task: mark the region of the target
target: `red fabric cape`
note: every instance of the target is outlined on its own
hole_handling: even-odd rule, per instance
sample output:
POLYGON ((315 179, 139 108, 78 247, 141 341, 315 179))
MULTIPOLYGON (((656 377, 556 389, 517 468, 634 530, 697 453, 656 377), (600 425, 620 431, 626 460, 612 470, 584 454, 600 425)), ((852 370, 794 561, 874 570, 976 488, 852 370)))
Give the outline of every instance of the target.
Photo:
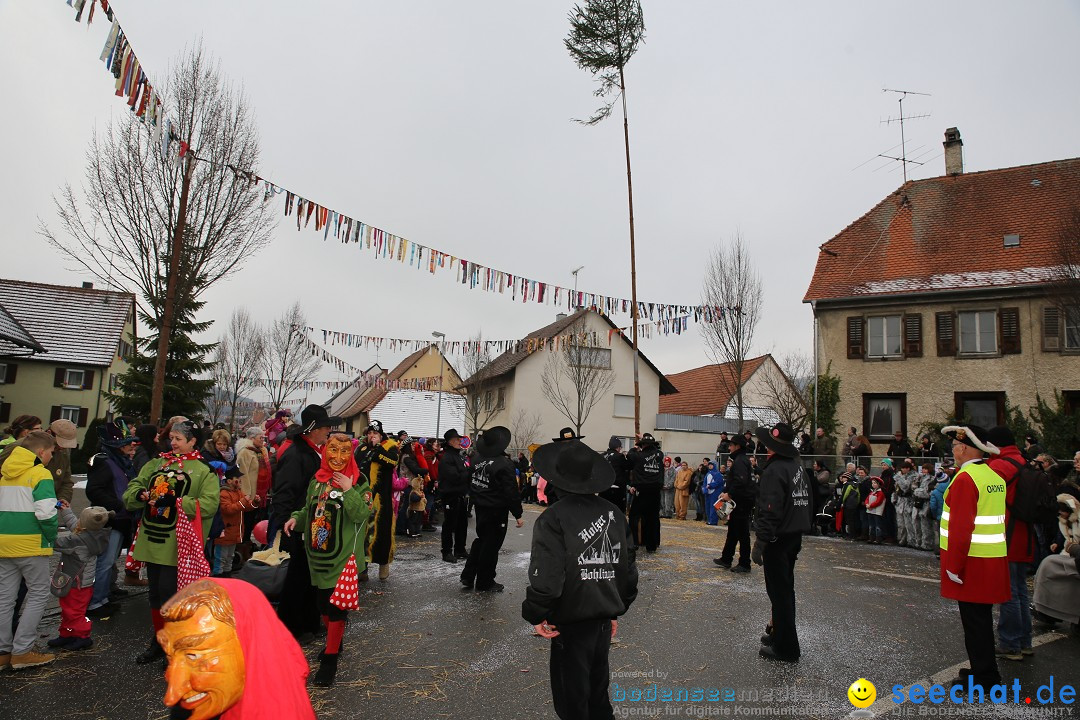
POLYGON ((221 715, 223 720, 264 720, 268 718, 288 718, 292 720, 316 720, 306 686, 309 666, 297 642, 281 622, 265 597, 255 586, 241 580, 210 578, 226 590, 232 602, 238 636, 243 650, 245 663, 245 688, 240 701, 221 715))

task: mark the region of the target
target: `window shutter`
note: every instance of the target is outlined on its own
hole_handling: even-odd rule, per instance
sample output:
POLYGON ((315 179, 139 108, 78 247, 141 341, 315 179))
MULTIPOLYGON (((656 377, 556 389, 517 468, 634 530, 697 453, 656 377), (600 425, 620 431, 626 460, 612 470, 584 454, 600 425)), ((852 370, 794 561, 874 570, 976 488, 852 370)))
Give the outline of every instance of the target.
POLYGON ((1043 307, 1042 336, 1042 347, 1043 351, 1052 352, 1059 352, 1061 347, 1061 342, 1060 338, 1061 334, 1060 309, 1054 305, 1043 307))
POLYGON ((54 378, 54 387, 64 387, 65 373, 66 372, 64 368, 56 368, 54 378))
POLYGON ((11 404, 9 403, 0 403, 0 423, 5 422, 9 422, 10 418, 11 404))
POLYGON ((922 357, 923 352, 922 347, 922 337, 921 314, 904 314, 903 320, 904 356, 914 358, 922 357))
POLYGON ((61 418, 61 406, 52 406, 50 413, 50 423, 57 420, 61 418))
POLYGON ((82 388, 85 390, 89 390, 93 388, 94 380, 94 371, 89 369, 83 370, 83 383, 82 388))
POLYGON ((86 427, 88 419, 88 408, 80 408, 79 413, 77 427, 86 427))
POLYGON ((15 382, 17 373, 17 364, 9 363, 6 366, 6 374, 4 380, 4 384, 12 384, 15 382))
POLYGON ((847 318, 847 357, 850 359, 860 359, 864 357, 864 318, 861 316, 852 316, 847 318))
POLYGON ((956 354, 955 319, 954 313, 950 312, 936 313, 937 356, 951 356, 956 354))
POLYGON ((1021 350, 1021 337, 1019 315, 1019 308, 1002 308, 999 312, 999 322, 1000 344, 1002 354, 1019 354, 1021 350))

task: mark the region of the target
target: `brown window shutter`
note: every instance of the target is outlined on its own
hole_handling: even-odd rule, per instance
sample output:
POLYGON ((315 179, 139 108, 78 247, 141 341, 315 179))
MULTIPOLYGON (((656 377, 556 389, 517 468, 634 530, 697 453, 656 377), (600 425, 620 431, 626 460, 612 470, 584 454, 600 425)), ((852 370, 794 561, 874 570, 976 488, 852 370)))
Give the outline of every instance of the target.
POLYGON ((1059 352, 1061 347, 1061 333, 1060 308, 1055 305, 1043 307, 1042 335, 1042 347, 1043 351, 1052 352, 1059 352))
POLYGON ((94 380, 94 371, 89 369, 84 370, 82 389, 89 390, 93 388, 94 380))
POLYGON ((79 412, 79 416, 78 420, 77 427, 86 427, 88 419, 88 408, 80 408, 79 412))
POLYGON ((5 381, 6 384, 11 384, 15 383, 16 379, 18 366, 17 364, 9 363, 7 366, 5 381))
POLYGON ((63 368, 56 368, 54 378, 54 387, 63 387, 64 383, 66 370, 63 368))
POLYGON ((865 354, 864 345, 864 318, 861 316, 851 316, 847 318, 847 357, 850 359, 859 359, 863 358, 865 354))
POLYGON ((61 406, 52 406, 50 413, 50 423, 61 418, 61 406))
POLYGON ((0 403, 0 423, 6 422, 10 421, 11 403, 0 403))
POLYGON ((1021 338, 1019 314, 1019 308, 1002 308, 999 312, 999 322, 1000 344, 1002 354, 1019 354, 1021 350, 1021 338))
POLYGON ((922 357, 923 352, 922 347, 922 335, 921 314, 904 314, 903 320, 904 354, 906 357, 917 358, 922 357))
POLYGON ((937 356, 951 356, 956 354, 955 319, 954 313, 950 312, 940 312, 935 315, 937 342, 937 356))

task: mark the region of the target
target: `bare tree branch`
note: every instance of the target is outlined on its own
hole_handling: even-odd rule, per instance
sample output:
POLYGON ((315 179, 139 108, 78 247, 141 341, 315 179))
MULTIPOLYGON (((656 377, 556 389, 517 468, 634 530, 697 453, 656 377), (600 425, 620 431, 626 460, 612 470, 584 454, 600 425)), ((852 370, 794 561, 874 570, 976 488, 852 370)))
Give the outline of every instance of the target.
MULTIPOLYGON (((224 82, 219 67, 197 45, 180 58, 157 90, 172 121, 175 134, 188 141, 197 159, 192 175, 177 297, 196 299, 211 285, 234 272, 259 249, 268 243, 275 220, 269 205, 252 181, 259 159, 259 141, 252 113, 242 90, 224 82)), ((69 259, 107 285, 118 285, 138 294, 147 314, 160 319, 164 303, 168 265, 177 219, 183 166, 161 152, 161 142, 133 113, 94 137, 87 152, 87 164, 81 193, 66 185, 54 202, 63 232, 56 234, 42 221, 39 232, 69 259)))
POLYGON ((283 315, 274 320, 266 334, 265 349, 261 363, 262 377, 273 407, 279 409, 290 396, 316 377, 321 365, 319 358, 311 354, 303 340, 307 321, 300 304, 296 302, 285 311, 283 315))
POLYGON ((246 386, 250 387, 251 381, 259 377, 265 352, 265 340, 262 329, 255 323, 245 308, 235 308, 219 347, 225 347, 224 358, 224 374, 226 395, 230 410, 228 421, 230 431, 236 430, 237 407, 242 389, 246 386))
POLYGON ((589 342, 583 315, 570 326, 567 341, 563 349, 550 353, 541 377, 541 390, 545 397, 575 428, 575 432, 579 435, 593 407, 608 393, 615 383, 615 374, 611 367, 611 351, 607 348, 594 347, 589 342))
POLYGON ((510 446, 511 450, 525 451, 530 445, 539 440, 539 433, 542 423, 542 416, 537 412, 528 410, 524 408, 518 408, 511 419, 509 427, 512 439, 510 446))
POLYGON ((812 359, 807 355, 796 351, 780 358, 777 362, 782 374, 767 372, 761 374, 769 406, 776 412, 782 422, 786 423, 797 431, 802 431, 811 415, 812 397, 808 402, 807 389, 812 378, 812 359))
POLYGON ((754 265, 747 245, 741 235, 737 233, 733 240, 714 249, 710 256, 703 285, 702 304, 722 309, 714 314, 710 322, 703 322, 700 326, 708 353, 716 364, 731 363, 734 388, 729 389, 734 393, 738 409, 739 431, 744 431, 744 405, 741 377, 752 346, 754 333, 760 316, 763 290, 761 278, 754 265))
POLYGON ((466 435, 471 427, 473 433, 486 428, 487 424, 499 411, 495 387, 502 384, 484 372, 491 363, 492 359, 482 340, 482 334, 470 339, 471 348, 474 352, 465 352, 460 365, 456 368, 459 377, 466 379, 465 395, 466 435))

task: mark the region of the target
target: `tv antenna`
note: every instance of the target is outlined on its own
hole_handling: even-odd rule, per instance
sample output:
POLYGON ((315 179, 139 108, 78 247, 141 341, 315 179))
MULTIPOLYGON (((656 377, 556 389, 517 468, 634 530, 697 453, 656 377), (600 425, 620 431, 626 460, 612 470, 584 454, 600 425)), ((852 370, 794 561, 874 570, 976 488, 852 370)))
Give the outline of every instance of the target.
POLYGON ((926 163, 908 158, 906 152, 906 142, 904 128, 905 120, 921 119, 930 117, 930 113, 904 116, 903 103, 907 95, 930 96, 932 94, 913 91, 883 88, 883 92, 899 94, 899 115, 895 117, 890 117, 880 121, 881 124, 891 124, 897 121, 900 125, 901 139, 899 157, 891 156, 883 153, 876 156, 897 161, 902 164, 904 181, 906 183, 908 179, 907 174, 907 163, 913 163, 921 166, 926 163))

